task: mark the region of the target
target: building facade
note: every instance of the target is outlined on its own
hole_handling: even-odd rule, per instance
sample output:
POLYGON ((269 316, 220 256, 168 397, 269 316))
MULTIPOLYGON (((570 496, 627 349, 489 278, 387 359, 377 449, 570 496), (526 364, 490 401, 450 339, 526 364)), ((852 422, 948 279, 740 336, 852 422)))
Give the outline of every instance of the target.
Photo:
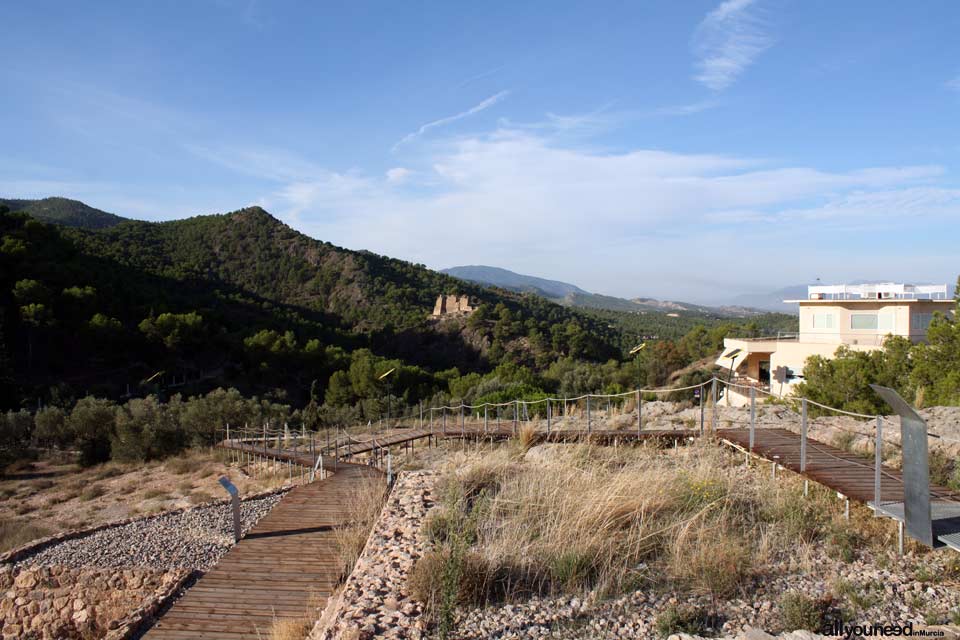
MULTIPOLYGON (((724 340, 724 350, 716 364, 725 369, 734 382, 764 390, 780 397, 791 394, 794 386, 803 380, 803 369, 807 359, 814 355, 831 358, 841 345, 853 350, 869 351, 882 348, 888 336, 901 336, 916 342, 924 341, 931 321, 936 312, 952 317, 955 303, 947 294, 947 285, 917 285, 885 283, 880 284, 809 286, 807 299, 785 301, 799 305, 799 332, 765 338, 724 340)), ((749 391, 745 389, 731 389, 727 401, 734 406, 749 402, 749 391)))

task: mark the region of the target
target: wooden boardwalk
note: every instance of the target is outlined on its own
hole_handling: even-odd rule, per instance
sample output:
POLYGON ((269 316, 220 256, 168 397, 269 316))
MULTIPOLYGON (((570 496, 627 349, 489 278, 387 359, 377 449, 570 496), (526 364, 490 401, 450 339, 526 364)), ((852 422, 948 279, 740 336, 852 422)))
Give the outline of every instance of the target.
MULTIPOLYGON (((755 430, 754 454, 773 461, 775 456, 780 465, 832 489, 856 501, 870 503, 874 502, 875 482, 874 461, 809 438, 807 439, 806 470, 801 472, 800 435, 783 428, 760 428, 755 430)), ((902 476, 897 470, 881 465, 881 503, 898 503, 904 500, 904 488, 902 476)), ((717 431, 718 437, 744 450, 749 449, 749 429, 721 429, 717 431)), ((938 500, 960 500, 960 494, 944 487, 931 486, 931 497, 938 500)))
MULTIPOLYGON (((333 473, 325 479, 294 488, 232 548, 174 604, 144 636, 150 640, 266 640, 275 619, 310 617, 314 620, 342 576, 335 539, 335 529, 347 523, 349 503, 354 500, 359 480, 384 477, 376 468, 325 459, 324 468, 333 473)), ((268 449, 266 454, 283 459, 293 459, 293 452, 268 449)), ((231 444, 231 448, 264 453, 263 446, 231 444)), ((295 462, 310 465, 310 456, 298 454, 295 462)))
MULTIPOLYGON (((512 427, 495 428, 469 427, 464 428, 452 427, 442 430, 415 429, 405 430, 363 440, 351 440, 348 444, 332 445, 324 450, 328 454, 338 455, 342 458, 405 445, 424 439, 504 440, 517 436, 512 427)), ((541 430, 533 434, 533 442, 590 442, 598 444, 609 444, 615 442, 631 442, 641 440, 679 440, 700 434, 691 430, 645 430, 639 431, 627 429, 615 430, 556 430, 548 432, 541 430)))

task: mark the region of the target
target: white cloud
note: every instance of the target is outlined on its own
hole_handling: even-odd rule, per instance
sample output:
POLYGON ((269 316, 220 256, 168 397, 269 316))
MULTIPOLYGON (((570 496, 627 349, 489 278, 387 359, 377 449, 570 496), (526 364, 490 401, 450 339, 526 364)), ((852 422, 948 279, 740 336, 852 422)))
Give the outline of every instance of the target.
POLYGON ((773 40, 767 33, 764 23, 751 10, 757 0, 725 0, 705 17, 698 27, 693 38, 693 49, 698 58, 695 79, 711 89, 718 91, 725 89, 735 82, 745 69, 751 65, 759 55, 772 45, 773 40))
POLYGON ((960 92, 960 75, 959 75, 947 81, 944 85, 949 89, 955 91, 960 92))
MULTIPOLYGON (((938 166, 877 167, 832 171, 725 154, 698 154, 646 149, 611 154, 571 142, 562 129, 502 126, 484 135, 442 137, 418 147, 404 165, 377 175, 317 168, 310 161, 277 153, 278 162, 267 161, 260 152, 208 153, 234 166, 239 158, 250 163, 236 170, 272 180, 278 185, 264 197, 264 206, 309 235, 352 248, 362 248, 438 267, 468 263, 491 264, 570 281, 585 287, 623 295, 704 296, 703 269, 708 269, 712 278, 739 284, 751 273, 783 283, 793 281, 788 271, 817 260, 826 269, 832 262, 848 265, 852 256, 831 253, 852 228, 861 239, 883 227, 935 225, 960 216, 960 191, 943 187, 944 169, 938 166), (746 265, 762 265, 768 260, 785 265, 786 272, 744 270, 746 265)), ((867 277, 872 254, 855 257, 867 277)))
POLYGON ((406 182, 413 172, 409 169, 402 167, 395 167, 388 170, 385 175, 388 183, 397 185, 406 182))
POLYGON ((467 110, 453 115, 429 122, 421 126, 418 130, 407 135, 394 145, 393 150, 409 142, 422 135, 431 129, 443 126, 449 124, 476 114, 493 106, 509 95, 509 91, 502 91, 487 98, 481 102, 467 110))

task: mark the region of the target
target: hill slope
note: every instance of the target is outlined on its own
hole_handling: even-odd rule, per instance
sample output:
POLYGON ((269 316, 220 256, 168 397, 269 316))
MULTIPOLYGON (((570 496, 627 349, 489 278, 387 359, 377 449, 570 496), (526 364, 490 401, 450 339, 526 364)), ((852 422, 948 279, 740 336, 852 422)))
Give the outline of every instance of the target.
MULTIPOLYGON (((362 251, 350 251, 302 235, 256 207, 231 213, 159 223, 127 221, 99 230, 25 224, 25 215, 0 214, 0 311, 12 373, 27 398, 64 382, 75 392, 93 391, 115 397, 147 380, 190 385, 183 390, 230 384, 248 392, 272 392, 297 403, 304 402, 315 379, 320 396, 331 373, 352 368, 351 354, 364 347, 407 367, 397 385, 412 399, 433 391, 433 374, 456 366, 462 371, 484 371, 504 361, 533 366, 565 355, 598 362, 618 355, 617 333, 602 322, 534 296, 484 289, 416 265, 362 251), (444 292, 470 295, 481 305, 471 318, 431 319, 435 298, 444 292)), ((0 347, 0 369, 6 358, 0 347)))
POLYGON ((123 222, 125 218, 93 208, 81 202, 60 197, 49 197, 38 200, 10 199, 0 199, 0 205, 6 205, 11 211, 25 213, 41 221, 72 227, 91 229, 99 229, 111 227, 123 222))

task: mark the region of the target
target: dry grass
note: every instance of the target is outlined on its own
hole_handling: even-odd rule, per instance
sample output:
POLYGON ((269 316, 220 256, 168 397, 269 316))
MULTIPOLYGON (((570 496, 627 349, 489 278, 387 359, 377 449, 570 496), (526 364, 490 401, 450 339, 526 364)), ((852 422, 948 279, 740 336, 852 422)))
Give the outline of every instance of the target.
MULTIPOLYGON (((802 496, 802 482, 790 476, 773 479, 763 469, 745 470, 742 458, 710 442, 702 441, 674 452, 645 447, 611 449, 586 445, 543 445, 518 456, 516 446, 453 455, 441 482, 442 505, 425 522, 427 537, 434 543, 433 568, 420 570, 418 592, 431 599, 473 605, 504 598, 515 599, 534 593, 578 593, 596 589, 600 595, 620 593, 644 586, 704 594, 716 600, 747 592, 777 549, 818 544, 836 545, 841 558, 858 553, 873 534, 853 539, 850 525, 836 517, 841 505, 825 489, 802 496), (451 573, 470 583, 481 581, 485 586, 475 598, 476 589, 448 585, 451 573)), ((889 525, 876 535, 889 535, 889 525)))
POLYGON ((28 521, 20 520, 4 520, 0 522, 0 553, 10 550, 23 545, 35 539, 50 535, 51 531, 44 527, 28 521))
POLYGON ((386 497, 386 485, 381 479, 369 478, 358 482, 356 487, 352 489, 348 502, 347 524, 335 530, 335 536, 341 568, 342 577, 348 576, 362 552, 373 525, 382 510, 386 497))
POLYGON ((537 429, 535 425, 531 424, 526 424, 521 427, 517 436, 517 441, 520 448, 524 453, 530 449, 535 443, 537 435, 537 429))
POLYGON ((311 630, 315 621, 307 617, 302 618, 293 618, 275 619, 271 625, 268 638, 271 640, 303 640, 311 630))

